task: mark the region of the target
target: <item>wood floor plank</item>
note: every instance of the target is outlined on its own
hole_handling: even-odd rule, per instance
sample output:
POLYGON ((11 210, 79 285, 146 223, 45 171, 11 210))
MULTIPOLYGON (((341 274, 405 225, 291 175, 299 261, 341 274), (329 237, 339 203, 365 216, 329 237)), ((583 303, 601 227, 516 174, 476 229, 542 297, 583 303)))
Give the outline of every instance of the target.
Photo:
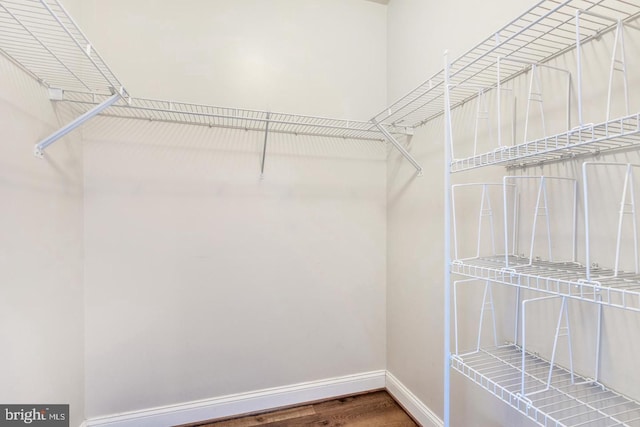
POLYGON ((290 419, 297 419, 314 415, 316 413, 312 405, 307 405, 278 411, 239 418, 213 424, 206 424, 211 425, 229 427, 251 427, 271 425, 285 422, 290 419))
POLYGON ((192 424, 193 427, 344 427, 419 427, 386 391, 374 392, 316 403, 228 420, 204 422, 200 424, 192 424))

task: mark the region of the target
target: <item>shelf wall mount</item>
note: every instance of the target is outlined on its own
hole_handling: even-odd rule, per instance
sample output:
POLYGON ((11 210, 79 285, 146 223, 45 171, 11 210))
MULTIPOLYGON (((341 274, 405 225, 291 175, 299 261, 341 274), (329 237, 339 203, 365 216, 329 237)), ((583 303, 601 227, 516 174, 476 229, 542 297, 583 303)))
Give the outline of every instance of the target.
MULTIPOLYGON (((416 170, 418 176, 423 176, 423 169, 419 163, 415 159, 403 146, 385 127, 374 118, 371 121, 384 137, 386 141, 392 144, 402 155, 402 156, 412 164, 416 170)), ((412 135, 412 130, 408 129, 407 135, 412 135)))
MULTIPOLYGON (((118 101, 126 96, 126 92, 123 87, 118 90, 109 97, 69 123, 42 140, 34 146, 34 155, 38 158, 44 158, 44 150, 55 142, 105 110, 118 101)), ((50 93, 55 93, 55 91, 50 91, 50 93)))

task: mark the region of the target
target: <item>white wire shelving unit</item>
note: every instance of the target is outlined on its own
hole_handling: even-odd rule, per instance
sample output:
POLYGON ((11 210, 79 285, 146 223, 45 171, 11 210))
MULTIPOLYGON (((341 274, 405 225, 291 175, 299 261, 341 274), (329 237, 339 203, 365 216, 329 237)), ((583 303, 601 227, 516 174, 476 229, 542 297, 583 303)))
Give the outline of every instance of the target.
POLYGON ((640 138, 640 115, 628 111, 623 117, 611 117, 608 106, 606 120, 595 124, 584 123, 582 112, 582 78, 580 68, 581 45, 614 31, 617 39, 623 25, 639 29, 636 21, 640 15, 640 0, 542 0, 523 14, 450 63, 446 55, 443 69, 366 122, 138 98, 130 95, 58 0, 0 0, 0 52, 28 74, 50 90, 50 99, 67 104, 79 117, 36 145, 35 151, 40 157, 50 144, 98 114, 111 117, 260 131, 265 134, 262 162, 263 172, 269 132, 348 139, 387 140, 421 173, 422 169, 398 138, 437 118, 443 118, 445 134, 444 204, 445 208, 445 282, 444 362, 445 394, 444 421, 446 427, 450 426, 450 371, 452 367, 542 426, 640 426, 639 404, 599 384, 562 367, 532 354, 515 344, 479 349, 472 353, 452 355, 450 338, 451 326, 451 272, 470 279, 503 284, 544 294, 544 298, 560 298, 565 308, 567 298, 634 311, 640 311, 640 273, 580 265, 575 260, 554 262, 511 254, 451 260, 451 173, 494 165, 516 167, 564 160, 611 150, 639 147, 640 138), (490 151, 459 158, 454 157, 451 112, 493 90, 500 94, 509 82, 571 51, 575 51, 578 62, 576 79, 578 120, 577 126, 570 126, 569 114, 567 131, 514 145, 503 144, 498 113, 498 146, 490 151))
POLYGON ((373 121, 365 122, 294 114, 212 106, 151 99, 133 98, 126 90, 69 14, 57 0, 0 0, 0 53, 48 89, 51 100, 73 104, 78 117, 35 145, 34 153, 41 158, 46 148, 57 140, 97 115, 208 126, 259 131, 265 133, 261 172, 263 171, 269 132, 336 138, 387 141, 394 146, 421 174, 422 168, 397 139, 413 133, 411 128, 373 121))
MULTIPOLYGON (((506 83, 531 70, 532 66, 540 66, 570 51, 580 51, 579 46, 616 29, 619 21, 623 24, 635 28, 634 22, 640 15, 640 2, 623 0, 543 0, 448 65, 448 73, 443 69, 374 117, 376 121, 396 126, 417 127, 445 114, 445 92, 448 92, 448 110, 454 110, 489 90, 501 90, 506 83)), ((462 158, 453 158, 447 163, 453 172, 496 164, 510 166, 537 164, 579 156, 637 144, 637 138, 632 137, 638 132, 637 114, 629 114, 625 117, 613 118, 598 124, 583 123, 580 113, 579 124, 566 132, 512 146, 500 145, 493 151, 462 158)), ((580 111, 582 103, 578 92, 580 111)), ((579 93, 581 83, 578 75, 579 93)))
MULTIPOLYGON (((375 116, 374 120, 394 126, 418 127, 442 117, 445 138, 444 205, 444 425, 448 427, 451 422, 450 371, 452 367, 541 426, 640 426, 640 404, 598 383, 598 379, 581 378, 571 370, 572 382, 563 381, 568 370, 527 352, 515 344, 478 350, 462 357, 451 350, 452 315, 452 273, 469 279, 514 286, 519 296, 521 290, 534 290, 541 300, 560 299, 564 308, 568 299, 596 304, 600 314, 603 305, 636 312, 640 310, 640 274, 582 265, 574 260, 554 262, 515 254, 452 259, 452 226, 451 173, 495 165, 513 168, 561 161, 614 150, 640 148, 640 116, 629 110, 625 60, 616 57, 616 46, 624 42, 621 35, 625 28, 639 29, 640 3, 636 0, 543 0, 452 62, 445 53, 443 69, 375 116), (502 94, 518 77, 533 76, 528 99, 534 98, 534 76, 539 67, 555 67, 553 60, 570 52, 577 59, 577 72, 573 75, 565 70, 555 69, 568 77, 567 124, 564 132, 518 143, 504 143, 501 103, 502 94), (583 120, 582 65, 583 45, 597 41, 606 33, 616 34, 611 70, 625 69, 626 115, 612 118, 610 106, 612 98, 610 77, 606 120, 599 123, 587 123, 583 120), (452 112, 471 102, 478 103, 477 124, 484 95, 493 90, 497 105, 497 145, 481 154, 475 151, 469 156, 455 157, 452 112), (526 379, 548 385, 548 390, 529 397, 529 391, 522 389, 526 379), (550 367, 561 374, 551 382, 546 379, 550 367), (577 110, 577 124, 571 124, 572 108, 577 110), (570 105, 574 95, 578 105, 570 105), (537 365, 544 374, 537 374, 537 365)), ((556 331, 556 341, 564 329, 559 326, 556 331)))

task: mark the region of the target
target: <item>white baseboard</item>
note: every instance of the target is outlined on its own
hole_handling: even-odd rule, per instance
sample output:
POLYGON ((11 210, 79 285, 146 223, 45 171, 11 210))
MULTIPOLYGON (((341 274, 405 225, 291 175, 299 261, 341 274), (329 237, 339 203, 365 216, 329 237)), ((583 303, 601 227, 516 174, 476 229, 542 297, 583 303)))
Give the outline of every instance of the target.
POLYGON ((391 373, 387 371, 386 374, 386 389, 403 407, 417 421, 424 427, 443 427, 444 423, 440 418, 423 403, 391 373))
POLYGON ((284 386, 196 401, 107 416, 93 418, 86 421, 86 427, 155 427, 176 425, 267 410, 270 409, 372 390, 385 388, 385 370, 376 371, 284 386))

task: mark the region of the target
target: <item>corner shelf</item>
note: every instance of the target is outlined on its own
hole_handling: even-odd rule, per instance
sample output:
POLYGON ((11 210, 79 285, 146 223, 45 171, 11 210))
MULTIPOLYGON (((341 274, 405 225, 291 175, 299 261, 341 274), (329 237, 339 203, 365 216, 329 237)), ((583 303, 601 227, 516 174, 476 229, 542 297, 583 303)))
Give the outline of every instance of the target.
POLYGON ((529 68, 522 64, 537 64, 546 62, 576 48, 576 28, 573 22, 578 11, 590 13, 582 18, 578 36, 583 43, 600 36, 616 27, 616 23, 597 15, 611 16, 624 22, 640 17, 640 5, 630 1, 616 0, 544 0, 539 3, 450 63, 448 76, 443 69, 374 117, 377 121, 399 126, 418 127, 444 114, 445 85, 457 89, 451 96, 449 103, 452 110, 476 97, 480 88, 490 89, 497 86, 497 71, 500 66, 500 82, 504 83, 526 72, 529 68), (504 62, 498 65, 501 58, 510 58, 518 62, 504 62))
POLYGON ((541 426, 550 427, 575 427, 579 426, 606 427, 618 426, 633 427, 640 426, 640 404, 617 392, 594 382, 590 379, 573 374, 573 382, 569 371, 554 365, 551 384, 547 390, 547 377, 551 366, 549 362, 529 352, 525 353, 525 374, 527 379, 526 396, 521 394, 522 360, 522 349, 514 345, 504 346, 484 349, 451 358, 451 367, 541 426))

